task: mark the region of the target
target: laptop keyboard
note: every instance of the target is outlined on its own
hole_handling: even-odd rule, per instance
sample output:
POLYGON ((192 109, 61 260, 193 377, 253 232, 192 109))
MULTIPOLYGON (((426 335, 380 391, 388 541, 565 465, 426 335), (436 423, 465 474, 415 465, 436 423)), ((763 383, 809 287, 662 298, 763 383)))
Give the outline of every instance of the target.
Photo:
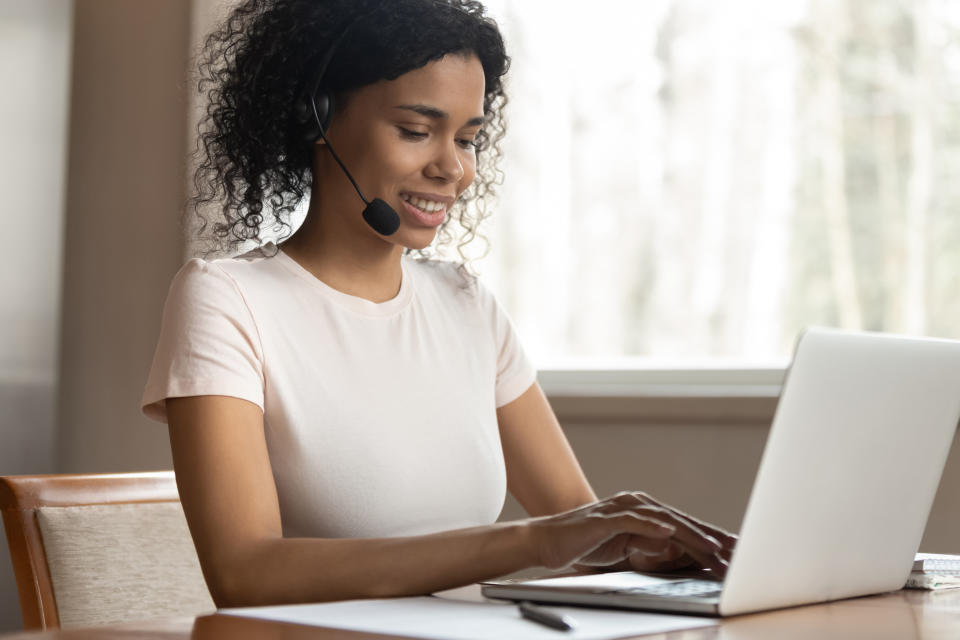
POLYGON ((615 593, 663 596, 670 597, 705 597, 719 595, 722 589, 722 583, 708 580, 688 579, 651 586, 643 587, 638 587, 616 590, 615 593))

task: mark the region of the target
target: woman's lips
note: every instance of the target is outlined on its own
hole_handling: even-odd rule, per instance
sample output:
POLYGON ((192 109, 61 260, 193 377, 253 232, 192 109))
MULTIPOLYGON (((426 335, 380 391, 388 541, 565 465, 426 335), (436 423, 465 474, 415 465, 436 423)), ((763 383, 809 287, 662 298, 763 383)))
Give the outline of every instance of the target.
POLYGON ((432 227, 436 227, 442 224, 446 217, 446 208, 431 212, 424 211, 413 205, 408 201, 401 199, 402 204, 411 217, 423 226, 432 227))

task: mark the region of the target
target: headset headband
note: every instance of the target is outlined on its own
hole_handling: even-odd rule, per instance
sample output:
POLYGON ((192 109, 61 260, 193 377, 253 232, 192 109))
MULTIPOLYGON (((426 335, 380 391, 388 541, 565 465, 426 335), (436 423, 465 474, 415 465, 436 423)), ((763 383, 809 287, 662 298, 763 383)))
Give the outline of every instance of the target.
POLYGON ((328 67, 336 51, 348 33, 360 22, 376 13, 388 0, 381 0, 370 10, 361 14, 356 17, 344 27, 340 34, 334 41, 325 54, 320 63, 317 77, 311 88, 310 95, 312 100, 319 89, 328 67))
MULTIPOLYGON (((373 15, 391 0, 380 0, 368 11, 357 16, 344 27, 339 35, 328 49, 321 60, 316 78, 310 88, 309 97, 313 102, 326 74, 327 69, 332 60, 334 55, 342 42, 348 34, 357 24, 373 15)), ((464 14, 473 17, 470 13, 460 6, 448 4, 442 0, 431 0, 433 4, 456 10, 464 14)))

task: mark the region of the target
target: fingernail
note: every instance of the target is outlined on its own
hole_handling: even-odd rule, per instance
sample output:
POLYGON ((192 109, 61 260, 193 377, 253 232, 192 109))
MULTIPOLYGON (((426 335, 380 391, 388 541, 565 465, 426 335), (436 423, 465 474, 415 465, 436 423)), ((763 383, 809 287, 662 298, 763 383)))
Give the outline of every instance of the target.
POLYGON ((705 535, 706 540, 713 546, 718 549, 718 550, 723 548, 723 545, 715 538, 711 536, 707 535, 706 537, 705 535))

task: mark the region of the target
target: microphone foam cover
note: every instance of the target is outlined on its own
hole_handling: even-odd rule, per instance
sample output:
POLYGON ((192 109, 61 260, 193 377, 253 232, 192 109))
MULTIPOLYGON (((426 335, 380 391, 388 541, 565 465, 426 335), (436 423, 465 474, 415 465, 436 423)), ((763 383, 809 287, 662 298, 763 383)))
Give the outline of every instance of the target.
POLYGON ((400 225, 400 217, 393 208, 380 198, 376 198, 366 206, 363 212, 363 218, 368 224, 372 228, 378 233, 382 235, 391 235, 396 232, 400 225))

